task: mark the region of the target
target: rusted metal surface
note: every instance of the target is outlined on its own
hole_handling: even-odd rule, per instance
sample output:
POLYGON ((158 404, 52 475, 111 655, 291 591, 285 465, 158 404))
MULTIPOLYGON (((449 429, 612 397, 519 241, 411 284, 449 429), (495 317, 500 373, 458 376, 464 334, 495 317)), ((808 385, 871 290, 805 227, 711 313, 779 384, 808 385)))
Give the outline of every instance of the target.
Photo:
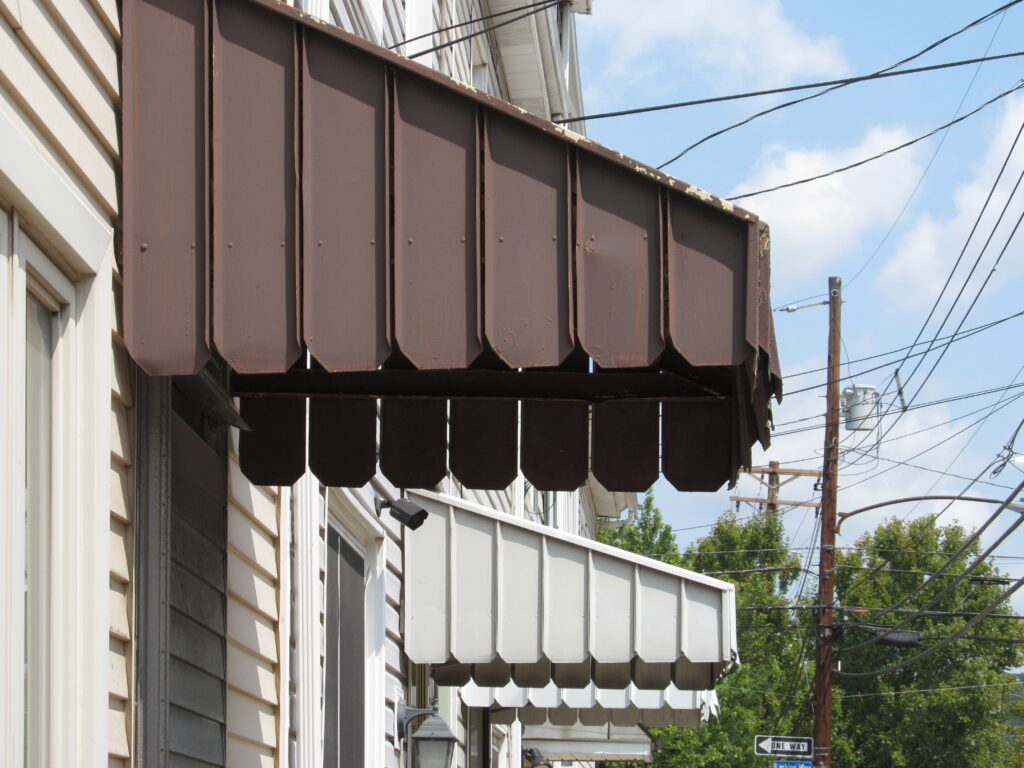
POLYGON ((594 475, 605 488, 621 491, 644 492, 657 480, 659 469, 659 406, 658 402, 618 401, 594 405, 592 411, 592 462, 594 475))
POLYGON ((236 372, 286 371, 299 358, 296 208, 296 29, 247 0, 217 0, 213 5, 213 195, 214 242, 213 257, 213 337, 218 351, 236 372))
POLYGON ((735 476, 739 466, 734 463, 733 443, 734 439, 732 404, 728 401, 697 403, 667 402, 662 405, 662 473, 676 489, 684 491, 716 491, 735 476))
POLYGON ((576 297, 579 340, 596 365, 607 368, 642 367, 652 364, 664 348, 661 332, 660 249, 660 190, 637 173, 630 173, 603 160, 580 154, 578 164, 580 221, 577 227, 576 270, 578 283, 576 297))
MULTIPOLYGON (((273 0, 124 0, 124 236, 126 339, 133 357, 150 373, 192 373, 214 352, 233 369, 235 393, 267 399, 321 397, 348 402, 313 406, 312 447, 318 473, 351 483, 365 479, 371 459, 366 400, 382 396, 381 467, 403 487, 431 487, 447 470, 447 410, 454 412, 450 456, 467 483, 494 484, 509 476, 510 452, 539 489, 572 489, 593 469, 611 491, 648 485, 662 433, 664 473, 685 489, 719 487, 749 461, 751 442, 770 440, 770 398, 782 395, 770 300, 770 238, 765 223, 741 208, 273 0), (522 439, 511 438, 504 399, 523 401, 522 439), (587 402, 650 401, 598 409, 591 436, 587 402), (333 436, 345 423, 353 439, 339 453, 333 436), (293 365, 308 351, 317 365, 308 370, 293 365)), ((276 449, 283 465, 294 466, 293 441, 244 440, 256 469, 276 449)))
POLYGON ((445 400, 418 399, 386 399, 381 402, 380 419, 380 468, 386 478, 398 488, 433 488, 442 481, 446 473, 447 404, 445 400))
POLYGON ((315 476, 326 486, 341 487, 360 487, 370 481, 376 472, 376 400, 371 398, 309 398, 309 465, 315 476))
POLYGON ((450 432, 449 445, 450 465, 453 475, 464 485, 471 488, 497 490, 507 488, 517 477, 518 417, 516 400, 485 401, 464 399, 450 401, 450 432))
POLYGON ((484 335, 499 357, 511 368, 553 366, 560 365, 573 350, 570 272, 569 172, 567 147, 551 138, 533 135, 529 128, 500 115, 491 115, 486 124, 485 172, 484 335))
POLYGON ((493 371, 473 369, 452 371, 381 370, 369 372, 333 373, 317 370, 294 370, 284 374, 232 374, 230 383, 232 394, 283 397, 404 397, 557 400, 573 399, 591 402, 618 400, 718 399, 729 395, 727 387, 718 392, 700 386, 679 375, 667 372, 635 371, 605 372, 601 375, 570 371, 493 371))
POLYGON ((305 341, 314 358, 329 371, 375 370, 389 355, 387 323, 387 107, 384 65, 364 53, 337 44, 328 37, 306 29, 303 50, 303 309, 305 341))
POLYGON ((125 340, 132 357, 150 375, 194 374, 210 356, 207 340, 207 146, 207 116, 206 7, 203 0, 138 0, 124 4, 123 84, 124 232, 123 236, 125 340))
POLYGON ((523 401, 522 406, 522 428, 520 464, 525 476, 535 487, 546 490, 575 490, 586 481, 588 470, 588 421, 589 407, 586 403, 523 401))
POLYGON ((395 76, 394 138, 395 176, 394 269, 394 339, 402 354, 419 369, 467 368, 482 351, 477 303, 478 287, 477 240, 478 211, 477 106, 470 100, 462 99, 411 74, 403 73, 395 76))
POLYGON ((667 303, 666 331, 673 348, 692 366, 733 366, 742 364, 751 349, 747 346, 748 262, 756 266, 757 252, 748 247, 748 224, 729 217, 707 217, 699 201, 674 193, 668 196, 668 229, 666 263, 667 303))
POLYGON ((239 431, 239 455, 240 467, 247 478, 255 484, 271 486, 286 486, 294 484, 304 474, 306 459, 306 402, 302 399, 240 398, 240 412, 243 420, 251 427, 251 431, 239 431))

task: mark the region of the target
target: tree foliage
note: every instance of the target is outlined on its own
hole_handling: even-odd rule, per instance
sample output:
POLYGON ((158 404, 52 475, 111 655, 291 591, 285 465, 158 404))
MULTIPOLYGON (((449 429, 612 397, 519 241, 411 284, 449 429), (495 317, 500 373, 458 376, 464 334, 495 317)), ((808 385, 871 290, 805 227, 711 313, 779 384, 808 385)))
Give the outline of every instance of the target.
MULTIPOLYGON (((742 521, 729 511, 722 515, 708 534, 680 553, 670 527, 648 493, 633 525, 599 531, 601 541, 698 571, 737 583, 737 607, 762 609, 738 612, 738 635, 742 665, 718 685, 722 715, 699 729, 655 728, 659 748, 653 761, 656 768, 764 768, 767 759, 753 755, 753 740, 759 734, 810 736, 812 729, 813 611, 763 610, 795 602, 803 571, 789 548, 779 516, 764 512, 742 521)), ((1024 768, 1024 686, 995 686, 1018 679, 1008 671, 1024 664, 1024 622, 989 618, 973 626, 967 638, 951 642, 922 661, 896 673, 865 679, 834 677, 834 765, 838 768, 893 766, 1024 768)), ((872 613, 852 612, 853 607, 888 607, 924 583, 968 537, 958 525, 940 526, 928 518, 907 523, 891 519, 860 538, 855 546, 838 554, 835 622, 848 626, 838 647, 849 647, 868 637, 872 613)), ((994 582, 1002 575, 987 561, 928 610, 966 614, 982 610, 1007 587, 994 582)), ((869 671, 889 666, 924 650, 876 645, 838 655, 844 671, 869 671)), ((906 626, 921 632, 926 648, 964 625, 969 616, 930 616, 913 618, 906 626)), ((955 579, 939 576, 903 607, 920 609, 955 579)), ((978 552, 976 544, 946 570, 952 574, 962 574, 978 552)), ((809 575, 804 601, 816 603, 817 574, 809 575)), ((891 626, 909 614, 901 613, 880 617, 877 624, 891 626)))

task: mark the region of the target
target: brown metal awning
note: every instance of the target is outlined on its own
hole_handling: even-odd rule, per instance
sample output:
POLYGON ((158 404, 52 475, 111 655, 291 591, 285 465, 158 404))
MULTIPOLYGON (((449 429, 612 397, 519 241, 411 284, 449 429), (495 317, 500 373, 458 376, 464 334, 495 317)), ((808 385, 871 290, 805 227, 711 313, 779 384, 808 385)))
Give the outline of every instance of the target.
POLYGON ((753 441, 768 442, 769 399, 782 394, 769 300, 768 228, 751 213, 273 0, 126 0, 123 4, 124 298, 126 341, 133 358, 151 375, 192 375, 214 354, 226 361, 248 425, 240 446, 242 468, 256 483, 291 484, 307 463, 306 405, 309 401, 308 463, 325 484, 363 485, 379 469, 398 487, 433 487, 449 468, 468 487, 505 488, 521 466, 528 480, 542 489, 576 489, 591 471, 609 491, 640 491, 650 486, 660 471, 682 490, 715 490, 748 464, 753 441))

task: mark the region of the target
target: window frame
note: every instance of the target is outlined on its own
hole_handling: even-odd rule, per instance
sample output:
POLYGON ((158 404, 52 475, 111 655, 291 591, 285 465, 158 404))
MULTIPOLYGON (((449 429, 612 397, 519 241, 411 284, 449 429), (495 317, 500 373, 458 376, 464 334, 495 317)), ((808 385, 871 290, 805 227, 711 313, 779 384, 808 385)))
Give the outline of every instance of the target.
MULTIPOLYGON (((386 744, 380 735, 385 732, 386 634, 386 535, 382 525, 367 508, 362 497, 350 489, 329 488, 327 492, 327 527, 333 527, 364 559, 364 651, 365 655, 364 708, 364 768, 384 768, 386 744)), ((326 537, 321 544, 326 550, 326 537)), ((323 610, 326 618, 326 606, 324 602, 323 610)), ((322 755, 318 764, 322 766, 322 755)))
MULTIPOLYGON (((23 512, 1 516, 0 533, 0 618, 10 627, 23 627, 26 620, 24 591, 26 532, 24 521, 26 453, 25 384, 27 303, 30 293, 53 313, 53 346, 50 499, 46 551, 44 633, 51 638, 44 657, 40 704, 33 738, 43 754, 37 758, 51 764, 90 764, 107 751, 105 703, 109 694, 107 652, 109 625, 109 480, 101 468, 109 465, 110 309, 112 249, 96 276, 69 277, 67 262, 36 238, 14 207, 0 203, 0 390, 0 507, 23 512), (107 296, 100 300, 94 286, 105 288, 107 296), (94 354, 99 344, 105 345, 106 357, 94 354)), ((10 693, 0 700, 0 763, 20 767, 24 761, 27 701, 24 692, 25 636, 20 632, 0 633, 0 688, 10 693)))

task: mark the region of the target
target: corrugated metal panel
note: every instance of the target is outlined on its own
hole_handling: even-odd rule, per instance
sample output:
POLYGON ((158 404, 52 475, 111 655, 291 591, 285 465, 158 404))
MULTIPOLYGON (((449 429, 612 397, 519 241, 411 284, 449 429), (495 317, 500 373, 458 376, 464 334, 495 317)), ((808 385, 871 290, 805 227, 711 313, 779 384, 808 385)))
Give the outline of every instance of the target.
POLYGON ((645 690, 632 685, 619 689, 604 689, 591 685, 576 689, 563 689, 550 684, 542 688, 523 688, 511 683, 501 688, 479 686, 472 681, 460 688, 460 695, 466 706, 491 708, 492 722, 511 722, 518 717, 522 722, 535 724, 547 722, 565 726, 575 725, 594 726, 610 723, 617 725, 631 725, 639 722, 649 727, 676 725, 680 727, 696 727, 718 712, 718 696, 714 690, 682 690, 672 685, 660 690, 645 690))
POLYGON ((304 36, 303 101, 304 328, 306 345, 318 362, 330 371, 375 370, 389 355, 387 320, 387 287, 388 221, 386 69, 379 61, 307 29, 304 36))
POLYGON ((433 665, 435 678, 442 684, 463 684, 472 678, 480 685, 503 685, 510 680, 526 687, 544 687, 552 680, 560 688, 600 687, 666 689, 671 683, 682 689, 710 689, 736 659, 733 585, 517 518, 429 492, 417 492, 415 497, 430 513, 425 523, 405 540, 404 650, 412 662, 433 665))
POLYGON ((310 398, 309 437, 309 463, 312 471, 326 486, 341 487, 359 487, 369 482, 376 470, 376 423, 377 415, 376 400, 367 398, 310 398))
POLYGON ((195 44, 207 38, 207 18, 204 0, 142 0, 124 4, 126 38, 122 52, 124 60, 124 217, 125 341, 134 360, 150 374, 194 374, 208 359, 207 273, 208 255, 207 222, 208 196, 207 131, 198 129, 208 123, 206 46, 195 44))
MULTIPOLYGON (((139 60, 126 88, 126 258, 129 280, 128 319, 132 353, 153 374, 177 373, 199 365, 207 353, 206 335, 236 374, 263 372, 256 394, 436 398, 524 398, 520 464, 534 486, 552 490, 577 488, 591 468, 612 491, 641 490, 655 478, 659 430, 671 448, 663 462, 686 487, 716 488, 736 477, 753 439, 768 442, 769 398, 782 392, 770 312, 768 230, 755 216, 704 192, 272 0, 210 0, 212 33, 197 13, 166 19, 158 0, 126 0, 126 17, 147 19, 126 27, 126 52, 139 60), (174 105, 186 111, 163 120, 138 117, 167 80, 174 105), (587 425, 588 402, 647 401, 596 409, 592 446, 587 425), (207 207, 213 210, 212 264, 204 258, 207 207), (364 379, 329 379, 329 390, 311 391, 314 374, 364 379), (694 433, 709 435, 709 451, 687 449, 694 433), (292 368, 306 350, 324 370, 292 368), (209 165, 213 170, 212 206, 205 197, 209 165), (205 93, 212 92, 213 120, 206 119, 205 93), (175 126, 174 141, 162 141, 165 125, 175 126)), ((399 484, 440 479, 443 456, 439 405, 410 406, 429 433, 427 456, 388 454, 422 449, 393 423, 380 460, 399 484)), ((496 484, 508 476, 508 419, 485 407, 504 429, 483 456, 475 429, 453 429, 451 453, 466 484, 496 484)), ((282 464, 297 464, 293 442, 245 440, 277 454, 282 464)), ((360 433, 354 452, 366 456, 370 438, 360 433)))
POLYGON ((235 371, 244 372, 286 371, 299 357, 301 350, 298 330, 297 231, 297 88, 295 28, 245 0, 217 0, 214 7, 212 87, 213 109, 212 145, 213 157, 213 337, 218 350, 235 371))

